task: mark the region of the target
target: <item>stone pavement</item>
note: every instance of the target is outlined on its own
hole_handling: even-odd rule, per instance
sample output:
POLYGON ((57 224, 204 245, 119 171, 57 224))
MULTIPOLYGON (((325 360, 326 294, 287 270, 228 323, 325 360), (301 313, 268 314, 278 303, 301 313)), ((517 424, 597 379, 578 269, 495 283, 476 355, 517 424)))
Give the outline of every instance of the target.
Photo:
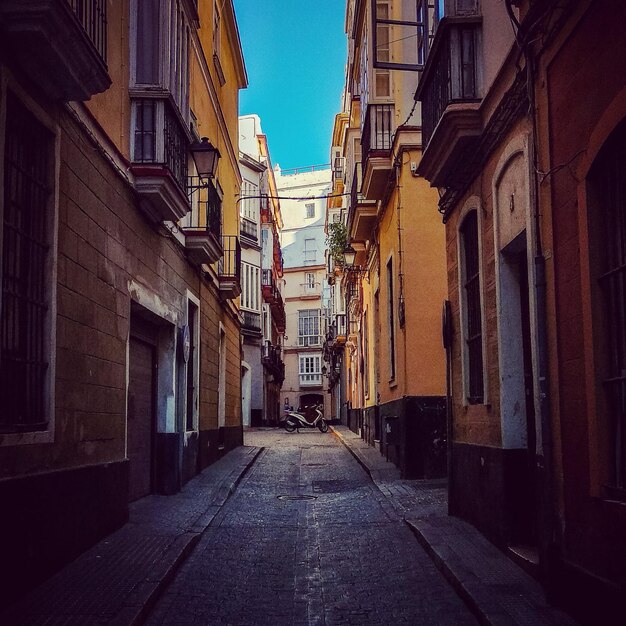
POLYGON ((0 622, 3 626, 44 624, 84 626, 103 623, 125 625, 140 623, 158 595, 171 579, 180 563, 189 555, 207 527, 235 489, 240 479, 254 462, 261 449, 253 447, 241 447, 234 450, 187 483, 181 492, 172 496, 149 496, 131 504, 129 522, 119 530, 97 544, 5 612, 0 614, 0 622))
POLYGON ((548 604, 539 584, 483 536, 476 528, 460 519, 447 515, 447 493, 445 481, 419 480, 401 480, 399 471, 378 452, 345 426, 332 426, 333 432, 355 457, 413 532, 439 569, 476 616, 481 624, 498 626, 573 625, 577 622, 548 604))
POLYGON ((148 617, 148 625, 166 624, 301 625, 336 625, 373 626, 406 624, 463 626, 477 623, 475 618, 446 581, 393 507, 336 437, 314 431, 288 434, 283 431, 259 429, 245 432, 245 443, 265 448, 234 494, 220 511, 148 617))

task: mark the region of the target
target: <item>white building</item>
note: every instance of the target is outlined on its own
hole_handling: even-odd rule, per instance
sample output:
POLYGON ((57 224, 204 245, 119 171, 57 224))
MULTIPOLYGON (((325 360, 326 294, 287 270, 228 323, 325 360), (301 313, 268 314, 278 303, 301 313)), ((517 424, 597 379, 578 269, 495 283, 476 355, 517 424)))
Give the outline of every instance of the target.
POLYGON ((322 374, 323 361, 322 352, 325 334, 325 309, 327 305, 328 291, 326 284, 325 253, 326 246, 324 228, 327 195, 331 188, 331 170, 326 166, 316 167, 282 171, 276 166, 275 175, 281 202, 284 225, 281 233, 282 249, 284 261, 284 287, 285 309, 287 322, 284 340, 284 356, 286 373, 281 395, 283 405, 309 407, 323 403, 325 416, 330 416, 326 379, 322 374))
POLYGON ((241 331, 243 343, 242 373, 242 413, 244 426, 258 425, 277 422, 280 414, 280 389, 284 376, 284 367, 281 359, 282 335, 284 331, 285 317, 281 292, 282 282, 282 259, 280 255, 279 233, 281 226, 280 203, 277 198, 276 187, 265 136, 262 132, 260 120, 256 114, 239 117, 239 157, 242 182, 240 201, 241 281, 242 290, 240 306, 242 317, 241 331))

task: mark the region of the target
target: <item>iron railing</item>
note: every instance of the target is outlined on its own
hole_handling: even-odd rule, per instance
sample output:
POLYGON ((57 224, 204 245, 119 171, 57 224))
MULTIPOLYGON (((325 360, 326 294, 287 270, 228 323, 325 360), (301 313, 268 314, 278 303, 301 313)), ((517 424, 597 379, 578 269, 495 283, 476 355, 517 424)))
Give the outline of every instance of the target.
POLYGON ((242 325, 242 329, 256 332, 261 333, 261 314, 251 311, 243 310, 242 312, 243 320, 242 325))
POLYGON ((218 266, 218 274, 220 278, 235 280, 240 283, 241 271, 241 249, 238 237, 235 235, 222 235, 223 256, 219 259, 218 266))
POLYGON ((1 283, 0 336, 0 431, 40 430, 46 427, 47 411, 46 380, 49 366, 47 353, 48 339, 46 330, 49 316, 50 287, 46 269, 50 255, 50 235, 47 229, 47 206, 51 191, 50 182, 50 157, 52 138, 45 127, 9 93, 7 97, 4 159, 4 209, 2 217, 1 283))
POLYGON ((133 163, 152 163, 165 165, 182 189, 186 188, 188 181, 188 168, 187 168, 189 141, 179 118, 168 101, 155 99, 141 98, 133 100, 134 114, 133 147, 133 163), (158 139, 163 138, 162 146, 158 139))
POLYGON ((242 217, 240 223, 240 234, 250 240, 257 242, 258 240, 258 225, 254 221, 247 219, 249 218, 242 217))
POLYGON ((477 45, 480 23, 466 23, 460 24, 448 23, 441 32, 441 40, 437 42, 431 51, 418 98, 422 103, 422 129, 423 144, 426 148, 435 129, 448 106, 455 103, 479 101, 477 45))
POLYGON ((165 105, 164 128, 164 161, 174 178, 183 189, 187 181, 188 173, 188 154, 189 142, 186 135, 176 114, 172 109, 168 101, 165 105))
POLYGON ((211 181, 204 184, 200 178, 196 176, 188 176, 188 194, 192 208, 191 212, 184 219, 182 225, 185 233, 199 233, 208 231, 212 234, 219 240, 221 235, 222 217, 222 204, 218 193, 215 187, 211 181))
POLYGON ((362 171, 361 162, 357 162, 355 165, 352 179, 351 194, 351 209, 353 212, 356 208, 360 194, 361 187, 362 181, 362 171))
POLYGON ((106 65, 107 59, 107 23, 106 0, 67 0, 68 3, 81 25, 106 65))
POLYGON ((369 157, 371 152, 376 151, 390 151, 391 147, 393 131, 393 119, 394 105, 390 104, 370 104, 368 107, 364 124, 361 142, 363 159, 365 162, 369 157))

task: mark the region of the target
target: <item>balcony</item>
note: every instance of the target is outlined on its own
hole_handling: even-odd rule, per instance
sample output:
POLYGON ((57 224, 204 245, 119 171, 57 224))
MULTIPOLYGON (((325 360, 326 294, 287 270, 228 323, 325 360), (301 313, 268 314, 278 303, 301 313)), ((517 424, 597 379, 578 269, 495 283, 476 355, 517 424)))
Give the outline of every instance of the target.
POLYGON ((241 269, 241 249, 237 235, 222 235, 222 242, 223 253, 218 263, 218 270, 219 288, 221 296, 225 299, 233 299, 237 297, 241 294, 241 283, 240 279, 241 269))
POLYGON ((139 98, 133 100, 132 164, 131 170, 135 178, 134 185, 140 199, 140 206, 146 215, 155 222, 168 221, 178 222, 188 213, 191 207, 187 193, 188 184, 187 167, 189 140, 182 119, 168 99, 139 98))
POLYGON ((361 140, 363 163, 363 181, 361 187, 361 192, 367 200, 380 199, 386 190, 389 180, 389 176, 393 168, 391 157, 391 150, 393 138, 395 108, 393 104, 369 104, 367 110, 361 140))
POLYGON ((319 282, 315 282, 311 283, 304 283, 300 285, 300 298, 305 300, 310 299, 319 299, 321 296, 321 287, 319 282))
POLYGON ((278 346, 273 346, 269 340, 266 340, 263 345, 262 360, 263 365, 273 377, 275 382, 282 386, 285 376, 285 366, 280 356, 281 354, 281 348, 278 346))
POLYGON ((261 322, 261 317, 260 313, 244 310, 242 310, 242 318, 241 331, 244 335, 260 337, 262 333, 261 322))
POLYGON ((481 33, 481 17, 466 18, 446 18, 441 21, 416 93, 416 99, 422 102, 423 121, 422 126, 423 154, 417 172, 437 187, 448 186, 449 179, 482 130, 480 110, 481 95, 479 56, 481 33))
POLYGON ((352 181, 350 200, 350 238, 354 241, 364 242, 370 239, 375 225, 377 214, 377 206, 375 200, 366 200, 361 193, 362 179, 362 170, 361 163, 357 162, 355 165, 352 181))
POLYGON ((299 387, 322 387, 322 372, 316 373, 299 373, 299 387))
POLYGON ((221 203, 218 192, 211 181, 203 185, 199 177, 189 177, 188 192, 192 210, 180 223, 181 230, 185 236, 185 245, 189 259, 196 265, 211 264, 217 261, 222 256, 221 237, 221 216, 222 212, 221 203))
POLYGON ((242 217, 240 221, 240 232, 242 243, 248 242, 257 245, 259 240, 258 229, 258 224, 248 218, 242 217))
POLYGON ((95 94, 107 90, 111 84, 106 62, 107 52, 107 27, 106 0, 1 0, 0 5, 0 35, 13 55, 23 72, 52 99, 68 101, 86 101, 95 94))
POLYGON ((286 325, 286 316, 282 296, 274 280, 272 270, 268 269, 262 269, 262 293, 264 301, 270 305, 270 310, 275 323, 279 332, 284 332, 286 325))

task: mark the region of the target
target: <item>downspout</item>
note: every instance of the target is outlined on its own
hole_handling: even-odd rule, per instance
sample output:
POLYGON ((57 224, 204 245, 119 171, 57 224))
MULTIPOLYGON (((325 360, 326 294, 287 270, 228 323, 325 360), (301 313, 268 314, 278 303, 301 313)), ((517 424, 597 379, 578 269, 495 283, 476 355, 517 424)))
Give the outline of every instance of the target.
POLYGON ((541 521, 539 534, 540 562, 543 582, 550 584, 553 578, 555 538, 554 509, 554 473, 551 402, 550 400, 547 307, 547 292, 546 265, 541 236, 541 216, 539 194, 539 175, 537 143, 538 139, 536 107, 534 58, 527 47, 524 51, 526 65, 529 108, 532 126, 530 147, 532 167, 532 180, 530 197, 535 223, 535 289, 537 324, 537 353, 539 402, 542 449, 543 455, 537 458, 537 468, 543 475, 543 483, 541 493, 542 499, 540 509, 541 521))

